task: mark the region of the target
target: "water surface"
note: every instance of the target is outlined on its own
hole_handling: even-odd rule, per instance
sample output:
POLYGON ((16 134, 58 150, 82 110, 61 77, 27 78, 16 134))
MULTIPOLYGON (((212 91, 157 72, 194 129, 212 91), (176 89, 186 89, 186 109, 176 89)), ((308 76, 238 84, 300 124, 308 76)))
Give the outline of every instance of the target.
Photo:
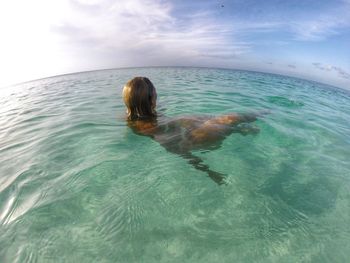
POLYGON ((0 90, 0 262, 278 262, 346 262, 350 256, 350 96, 348 92, 317 83, 281 76, 243 71, 187 68, 138 68, 89 72, 55 77, 26 83, 0 90), (180 156, 168 152, 155 141, 135 134, 126 126, 121 91, 125 82, 135 76, 148 76, 157 88, 159 111, 170 117, 195 114, 217 115, 232 112, 243 112, 269 109, 272 113, 254 123, 261 129, 256 136, 233 134, 224 141, 220 148, 212 151, 194 151, 210 168, 227 176, 228 185, 218 186, 204 173, 195 169, 180 156))

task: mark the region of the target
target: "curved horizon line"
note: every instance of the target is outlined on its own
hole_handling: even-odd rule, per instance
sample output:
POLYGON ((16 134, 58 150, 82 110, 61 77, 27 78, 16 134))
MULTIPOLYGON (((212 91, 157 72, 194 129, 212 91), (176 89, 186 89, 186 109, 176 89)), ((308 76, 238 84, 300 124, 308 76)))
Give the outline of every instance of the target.
POLYGON ((71 75, 88 73, 102 71, 114 70, 135 69, 158 68, 189 68, 196 69, 194 68, 203 69, 216 69, 221 70, 242 71, 247 72, 264 74, 291 78, 308 82, 312 82, 316 84, 320 84, 337 90, 344 91, 350 94, 350 90, 337 86, 321 82, 315 80, 298 77, 263 71, 251 70, 234 68, 218 67, 195 66, 132 66, 128 67, 124 67, 106 68, 97 69, 72 72, 54 75, 26 81, 16 83, 4 86, 0 88, 7 88, 32 82, 53 78, 71 75))

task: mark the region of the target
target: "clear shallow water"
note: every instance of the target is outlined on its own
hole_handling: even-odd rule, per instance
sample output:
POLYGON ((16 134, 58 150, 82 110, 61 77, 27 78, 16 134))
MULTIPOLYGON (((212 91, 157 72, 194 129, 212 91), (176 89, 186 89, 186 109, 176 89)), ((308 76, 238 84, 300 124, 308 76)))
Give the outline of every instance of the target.
POLYGON ((273 262, 347 262, 350 255, 350 94, 321 84, 286 77, 241 71, 208 69, 150 68, 99 71, 55 77, 31 82, 0 90, 0 262, 273 262), (218 150, 196 153, 214 170, 227 175, 228 185, 218 186, 206 174, 195 169, 179 156, 170 153, 150 138, 135 135, 125 124, 121 90, 127 80, 138 75, 150 77, 157 89, 160 112, 170 117, 195 114, 220 114, 236 111, 241 112, 270 109, 272 113, 254 123, 260 127, 260 133, 254 136, 234 134, 227 138, 218 150))

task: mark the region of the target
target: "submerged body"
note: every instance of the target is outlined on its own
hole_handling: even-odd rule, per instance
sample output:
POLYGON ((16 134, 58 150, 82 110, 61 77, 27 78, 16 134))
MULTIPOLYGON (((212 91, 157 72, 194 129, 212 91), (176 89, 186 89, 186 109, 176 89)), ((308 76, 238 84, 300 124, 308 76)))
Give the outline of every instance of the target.
POLYGON ((246 124, 256 120, 257 114, 239 114, 233 113, 220 116, 195 116, 172 118, 170 119, 160 115, 159 118, 155 112, 156 102, 156 92, 152 83, 146 78, 137 77, 128 82, 123 91, 124 100, 127 107, 128 119, 128 126, 137 134, 150 137, 159 143, 168 151, 179 155, 188 160, 188 162, 197 169, 207 173, 209 177, 219 184, 224 183, 225 175, 212 170, 204 163, 202 159, 192 154, 191 150, 208 149, 206 150, 218 148, 226 137, 234 132, 244 134, 242 135, 259 133, 259 128, 246 124))
POLYGON ((245 135, 251 133, 257 133, 258 129, 253 126, 248 126, 243 124, 256 120, 255 114, 244 115, 230 114, 216 117, 206 116, 197 116, 181 117, 169 119, 164 118, 149 120, 136 120, 127 122, 129 126, 137 134, 150 137, 158 142, 168 150, 175 153, 182 153, 193 150, 206 149, 211 149, 215 148, 221 143, 224 138, 232 133, 237 132, 245 135))

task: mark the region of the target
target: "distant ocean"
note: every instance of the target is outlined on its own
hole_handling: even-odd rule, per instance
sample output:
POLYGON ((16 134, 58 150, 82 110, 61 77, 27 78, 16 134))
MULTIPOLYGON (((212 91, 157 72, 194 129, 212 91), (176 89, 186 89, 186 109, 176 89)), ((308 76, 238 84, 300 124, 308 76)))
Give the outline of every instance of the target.
POLYGON ((90 72, 59 76, 30 82, 0 90, 0 262, 259 262, 348 262, 350 257, 350 93, 327 85, 283 76, 243 71, 196 68, 133 68, 90 72), (216 184, 204 173, 195 169, 182 158, 169 152, 150 138, 136 135, 127 127, 124 119, 125 109, 121 96, 122 86, 134 76, 148 76, 157 88, 159 112, 170 117, 197 114, 219 115, 230 112, 251 112, 269 109, 271 113, 254 123, 261 129, 257 135, 231 134, 219 148, 211 151, 195 151, 211 169, 226 175, 228 184, 220 186, 216 184))

